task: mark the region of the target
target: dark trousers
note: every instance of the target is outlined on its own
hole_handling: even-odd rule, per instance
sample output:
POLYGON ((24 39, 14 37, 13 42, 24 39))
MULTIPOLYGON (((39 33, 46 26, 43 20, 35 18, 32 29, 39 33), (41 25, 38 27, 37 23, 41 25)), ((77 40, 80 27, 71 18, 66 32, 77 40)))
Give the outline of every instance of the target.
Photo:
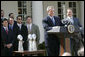
POLYGON ((12 56, 13 47, 12 49, 12 47, 10 48, 5 47, 5 48, 1 50, 1 56, 12 56))
POLYGON ((48 42, 48 46, 46 46, 47 56, 59 56, 60 47, 60 43, 58 39, 59 38, 54 37, 56 38, 53 37, 49 39, 48 42))
POLYGON ((82 42, 77 38, 72 38, 70 39, 71 41, 71 49, 73 52, 71 53, 75 56, 78 56, 77 52, 82 45, 82 42))

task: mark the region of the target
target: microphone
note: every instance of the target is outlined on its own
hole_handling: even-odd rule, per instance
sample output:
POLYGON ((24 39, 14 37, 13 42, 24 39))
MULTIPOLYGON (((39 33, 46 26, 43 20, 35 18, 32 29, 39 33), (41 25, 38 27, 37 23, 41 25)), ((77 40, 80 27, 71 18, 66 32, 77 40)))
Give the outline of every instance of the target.
POLYGON ((63 19, 62 22, 63 24, 67 25, 71 25, 73 23, 71 21, 63 19))

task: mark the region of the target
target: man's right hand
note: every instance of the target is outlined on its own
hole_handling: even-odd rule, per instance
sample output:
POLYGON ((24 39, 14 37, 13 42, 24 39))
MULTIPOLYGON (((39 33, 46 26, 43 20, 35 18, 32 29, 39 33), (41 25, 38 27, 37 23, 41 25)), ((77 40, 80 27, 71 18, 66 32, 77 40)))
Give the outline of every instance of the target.
POLYGON ((7 48, 11 48, 12 46, 12 44, 7 44, 6 46, 7 48))

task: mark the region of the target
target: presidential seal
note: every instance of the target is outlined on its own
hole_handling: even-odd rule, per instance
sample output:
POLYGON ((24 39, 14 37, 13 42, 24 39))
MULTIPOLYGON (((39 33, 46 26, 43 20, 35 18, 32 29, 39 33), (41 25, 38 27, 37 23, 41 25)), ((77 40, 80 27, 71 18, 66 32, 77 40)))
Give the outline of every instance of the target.
POLYGON ((68 25, 67 29, 68 27, 68 32, 70 33, 74 33, 75 29, 73 25, 68 25))

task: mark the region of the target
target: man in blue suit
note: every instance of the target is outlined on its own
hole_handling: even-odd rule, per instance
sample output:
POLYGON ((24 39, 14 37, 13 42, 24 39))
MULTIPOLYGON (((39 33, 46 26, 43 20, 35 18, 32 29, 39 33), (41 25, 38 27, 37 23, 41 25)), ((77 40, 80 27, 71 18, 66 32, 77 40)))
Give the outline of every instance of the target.
MULTIPOLYGON (((76 30, 81 30, 82 28, 81 24, 80 23, 78 18, 73 17, 73 14, 72 9, 68 8, 70 9, 67 9, 67 18, 66 18, 61 21, 68 21, 72 23, 70 24, 73 24, 75 26, 76 30)), ((71 42, 71 47, 74 52, 74 55, 77 55, 77 51, 79 47, 80 41, 79 43, 80 39, 79 41, 77 36, 76 38, 70 38, 71 42)))
MULTIPOLYGON (((14 38, 13 36, 14 40, 15 42, 15 39, 17 38, 16 31, 17 26, 16 28, 17 24, 18 23, 15 23, 13 18, 11 16, 8 20, 8 28, 12 31, 14 38)), ((15 52, 15 47, 16 47, 14 42, 13 44, 13 49, 15 52)))
POLYGON ((58 56, 59 55, 60 43, 59 38, 54 34, 48 34, 47 31, 50 30, 55 26, 61 26, 62 24, 59 17, 55 16, 54 15, 54 7, 52 6, 48 6, 47 8, 48 16, 45 18, 44 19, 42 22, 43 22, 43 26, 45 31, 45 36, 44 34, 45 38, 45 44, 47 52, 47 55, 50 56, 58 56))

